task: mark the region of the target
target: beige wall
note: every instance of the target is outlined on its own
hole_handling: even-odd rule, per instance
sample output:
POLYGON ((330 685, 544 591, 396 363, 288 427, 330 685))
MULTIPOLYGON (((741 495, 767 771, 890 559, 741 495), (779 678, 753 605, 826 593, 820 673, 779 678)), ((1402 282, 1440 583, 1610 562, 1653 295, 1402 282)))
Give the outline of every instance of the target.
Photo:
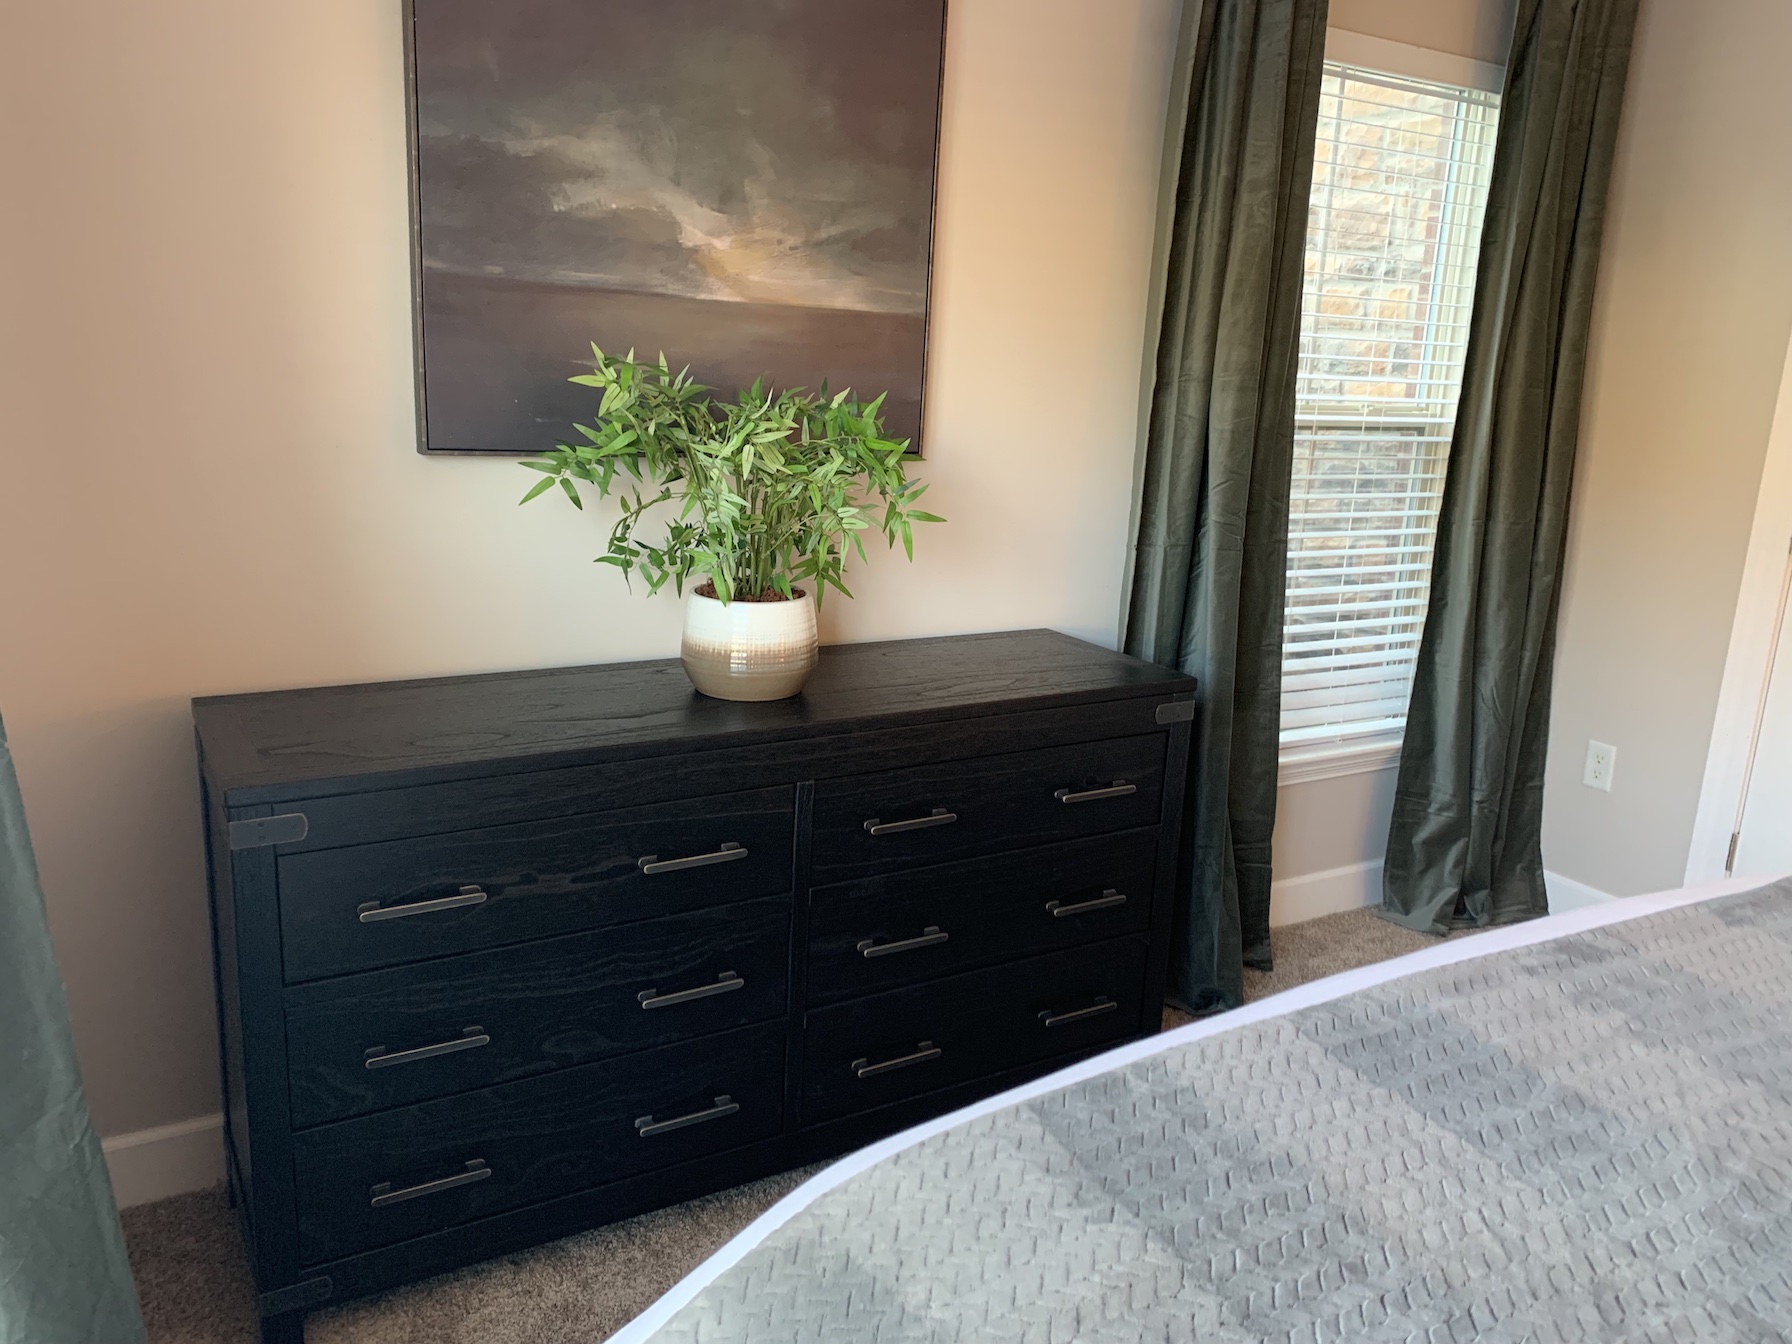
POLYGON ((1328 23, 1331 27, 1449 53, 1497 65, 1505 63, 1516 0, 1331 0, 1328 23))
POLYGON ((1392 766, 1335 778, 1284 783, 1278 791, 1278 811, 1273 860, 1274 876, 1281 881, 1383 858, 1391 815, 1395 770, 1392 766))
POLYGON ((1792 99, 1786 95, 1785 70, 1792 61, 1792 6, 1781 0, 1645 3, 1632 68, 1597 302, 1561 630, 1547 797, 1545 856, 1551 869, 1618 895, 1679 885, 1684 872, 1792 314, 1792 99), (1590 790, 1579 782, 1589 737, 1619 748, 1612 793, 1590 790))
MULTIPOLYGON (((422 459, 413 454, 401 50, 397 0, 94 2, 27 7, 12 18, 0 126, 9 199, 0 425, 0 697, 19 763, 97 1126, 112 1135, 216 1109, 210 972, 187 700, 191 695, 322 682, 667 655, 676 651, 678 606, 634 597, 590 559, 599 549, 599 521, 546 505, 514 508, 526 477, 512 462, 422 459)), ((915 567, 879 562, 825 618, 830 640, 1043 624, 1112 642, 1124 556, 1150 235, 1173 13, 1171 0, 953 0, 941 168, 929 428, 932 507, 957 521, 924 537, 915 567)))
MULTIPOLYGON (((271 686, 664 655, 677 645, 677 606, 632 598, 592 564, 600 523, 545 505, 513 509, 523 476, 512 463, 418 459, 412 451, 400 49, 395 3, 341 0, 272 7, 219 0, 38 6, 15 17, 0 104, 0 172, 16 189, 0 224, 0 700, 18 757, 98 1126, 113 1134, 202 1114, 216 1107, 206 926, 186 698, 271 686)), ((1778 368, 1792 320, 1792 250, 1784 245, 1792 129, 1773 80, 1792 49, 1792 12, 1775 0, 1646 5, 1602 292, 1564 638, 1548 846, 1552 866, 1612 891, 1671 883, 1684 856, 1778 368), (1586 735, 1619 743, 1618 789, 1607 798, 1576 783, 1586 735)), ((1041 624, 1111 643, 1119 610, 1145 287, 1173 0, 954 0, 941 169, 927 466, 939 510, 958 521, 925 537, 915 567, 880 562, 826 619, 831 640, 1041 624), (1045 408, 1017 429, 1008 404, 1045 408)), ((1277 867, 1285 878, 1380 857, 1390 772, 1285 788, 1277 867)), ((1335 25, 1498 62, 1510 0, 1333 0, 1335 25)))

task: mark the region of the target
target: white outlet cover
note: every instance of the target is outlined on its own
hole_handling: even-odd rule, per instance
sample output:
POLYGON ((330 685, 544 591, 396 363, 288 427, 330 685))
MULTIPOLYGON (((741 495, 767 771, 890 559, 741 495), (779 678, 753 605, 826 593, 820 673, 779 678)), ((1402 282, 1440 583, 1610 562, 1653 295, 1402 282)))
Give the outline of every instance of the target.
POLYGON ((1611 792, 1617 749, 1614 745, 1589 740, 1582 782, 1587 786, 1607 792, 1611 792))

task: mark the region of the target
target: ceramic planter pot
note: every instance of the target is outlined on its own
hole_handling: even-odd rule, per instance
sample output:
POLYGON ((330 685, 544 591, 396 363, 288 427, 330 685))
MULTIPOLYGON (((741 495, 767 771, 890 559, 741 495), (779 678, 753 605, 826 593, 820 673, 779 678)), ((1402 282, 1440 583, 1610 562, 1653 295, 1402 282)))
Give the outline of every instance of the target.
POLYGON ((692 683, 704 695, 735 701, 768 701, 798 694, 817 662, 818 635, 814 602, 806 592, 789 601, 724 603, 691 590, 686 599, 681 661, 692 683))

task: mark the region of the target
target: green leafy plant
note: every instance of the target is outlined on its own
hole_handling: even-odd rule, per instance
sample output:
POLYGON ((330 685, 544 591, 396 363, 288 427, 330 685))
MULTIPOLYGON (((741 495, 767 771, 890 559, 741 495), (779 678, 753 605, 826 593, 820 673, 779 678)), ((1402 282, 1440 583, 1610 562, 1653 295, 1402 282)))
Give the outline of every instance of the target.
POLYGON ((818 603, 827 586, 851 596, 843 581, 848 546, 864 559, 863 533, 875 526, 913 560, 912 524, 945 521, 914 506, 927 486, 904 475, 905 441, 885 437, 879 413, 884 397, 862 405, 849 390, 816 396, 797 389, 773 392, 757 382, 731 402, 714 398, 684 370, 674 374, 662 354, 657 364, 606 355, 593 344, 594 370, 570 380, 602 391, 595 426, 574 425, 583 443, 565 444, 524 465, 544 475, 521 499, 524 504, 557 485, 582 510, 581 483, 617 499, 622 510, 600 562, 642 577, 651 593, 702 575, 721 601, 791 599, 802 581, 814 581, 818 603), (657 541, 647 537, 663 525, 657 541))

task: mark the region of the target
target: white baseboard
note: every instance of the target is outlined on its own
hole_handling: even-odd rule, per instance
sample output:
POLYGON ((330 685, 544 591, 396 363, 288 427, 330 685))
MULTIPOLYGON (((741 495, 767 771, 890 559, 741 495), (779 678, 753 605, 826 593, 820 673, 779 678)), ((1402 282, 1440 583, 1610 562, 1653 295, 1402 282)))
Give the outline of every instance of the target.
MULTIPOLYGON (((1374 860, 1277 881, 1272 884, 1270 923, 1274 928, 1381 903, 1383 861, 1374 860)), ((1615 896, 1555 872, 1545 872, 1550 913, 1554 914, 1612 901, 1615 896)))
POLYGON ((1283 926, 1381 903, 1383 861, 1377 859, 1277 881, 1271 885, 1270 923, 1273 928, 1283 926))
POLYGON ((1550 914, 1556 914, 1609 902, 1618 899, 1611 894, 1552 871, 1545 871, 1545 878, 1550 914))
POLYGON ((126 1208, 217 1186, 225 1177, 221 1114, 214 1114, 103 1139, 102 1145, 118 1207, 126 1208))

